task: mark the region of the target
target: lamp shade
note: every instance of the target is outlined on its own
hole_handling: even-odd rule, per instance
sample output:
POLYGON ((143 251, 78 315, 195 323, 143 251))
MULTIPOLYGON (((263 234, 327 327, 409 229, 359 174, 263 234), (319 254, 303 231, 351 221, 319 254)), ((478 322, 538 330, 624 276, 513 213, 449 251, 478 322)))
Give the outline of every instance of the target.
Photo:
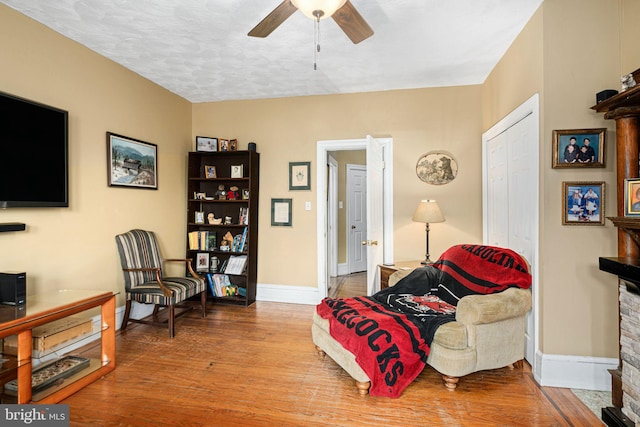
POLYGON ((413 222, 430 223, 444 222, 445 219, 436 201, 434 200, 421 200, 412 218, 413 222))
POLYGON ((291 0, 291 3, 303 13, 303 14, 312 19, 325 19, 331 16, 346 3, 346 0, 291 0), (320 11, 323 13, 319 17, 313 12, 320 11))

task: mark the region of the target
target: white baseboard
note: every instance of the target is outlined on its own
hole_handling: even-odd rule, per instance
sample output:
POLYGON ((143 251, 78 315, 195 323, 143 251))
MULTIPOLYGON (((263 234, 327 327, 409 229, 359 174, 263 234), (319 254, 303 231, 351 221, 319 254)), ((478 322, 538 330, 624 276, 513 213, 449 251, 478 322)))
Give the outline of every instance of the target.
POLYGON ((257 289, 256 301, 262 301, 288 303, 315 305, 320 303, 318 289, 314 287, 291 286, 270 284, 258 284, 257 289))
POLYGON ((618 368, 618 359, 593 357, 558 355, 545 355, 539 352, 536 357, 536 368, 534 374, 535 381, 542 386, 569 388, 603 391, 611 391, 611 376, 607 370, 618 368))
POLYGON ((338 268, 337 271, 338 276, 346 275, 350 274, 349 271, 348 264, 346 263, 341 263, 343 264, 338 264, 338 268))

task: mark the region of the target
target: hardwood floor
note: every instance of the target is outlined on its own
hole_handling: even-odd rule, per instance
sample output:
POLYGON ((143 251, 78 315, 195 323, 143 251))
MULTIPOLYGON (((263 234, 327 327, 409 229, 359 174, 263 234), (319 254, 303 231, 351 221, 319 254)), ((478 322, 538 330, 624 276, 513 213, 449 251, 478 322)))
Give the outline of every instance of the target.
POLYGON ((328 292, 328 296, 332 298, 346 298, 361 295, 365 295, 367 290, 367 272, 361 272, 359 273, 354 273, 347 275, 331 277, 328 292))
MULTIPOLYGON (((412 426, 596 426, 602 423, 570 390, 537 386, 526 362, 524 369, 503 369, 476 373, 462 378, 456 392, 446 390, 438 373, 428 366, 398 399, 359 395, 353 380, 328 357, 319 358, 311 339, 310 327, 314 306, 265 302, 258 302, 249 307, 212 305, 205 320, 195 310, 176 321, 176 338, 169 339, 166 329, 138 324, 117 335, 117 369, 60 403, 70 404, 71 426, 412 426)), ((92 344, 76 354, 98 356, 98 344, 92 344)))

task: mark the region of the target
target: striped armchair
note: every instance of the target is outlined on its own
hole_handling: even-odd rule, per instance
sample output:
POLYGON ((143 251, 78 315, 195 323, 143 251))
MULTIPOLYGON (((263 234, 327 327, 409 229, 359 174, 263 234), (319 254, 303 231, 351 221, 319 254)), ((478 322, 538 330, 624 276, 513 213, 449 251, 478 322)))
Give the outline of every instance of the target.
POLYGON ((157 240, 154 232, 136 229, 116 236, 116 241, 125 280, 126 302, 125 312, 121 330, 125 330, 129 322, 168 325, 170 339, 175 336, 175 318, 193 309, 193 304, 184 303, 187 299, 199 294, 201 296, 202 314, 206 318, 206 285, 204 279, 193 270, 189 259, 166 259, 164 262, 184 262, 192 277, 163 277, 163 262, 157 240), (145 304, 155 304, 152 316, 153 320, 135 319, 129 319, 132 301, 145 304), (158 315, 160 307, 166 307, 164 311, 168 313, 167 320, 160 321, 158 315), (182 309, 176 314, 176 307, 182 309))

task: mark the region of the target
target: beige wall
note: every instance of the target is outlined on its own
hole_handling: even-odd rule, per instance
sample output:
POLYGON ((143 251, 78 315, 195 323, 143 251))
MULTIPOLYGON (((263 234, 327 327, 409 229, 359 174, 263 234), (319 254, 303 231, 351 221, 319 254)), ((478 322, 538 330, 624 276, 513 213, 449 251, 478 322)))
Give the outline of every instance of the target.
POLYGON ((617 290, 615 278, 598 270, 598 256, 616 256, 616 230, 608 220, 604 227, 562 226, 561 221, 563 181, 605 181, 605 215, 615 214, 615 124, 589 109, 595 102, 595 94, 604 88, 619 88, 621 52, 634 51, 635 57, 627 60, 638 65, 637 48, 625 49, 629 40, 637 40, 637 29, 635 39, 620 36, 618 23, 629 21, 627 7, 631 3, 614 0, 546 0, 483 85, 483 126, 485 130, 533 94, 540 93, 541 118, 540 129, 540 184, 541 188, 540 247, 540 350, 546 354, 567 354, 600 357, 618 357, 617 318, 617 290), (551 169, 552 132, 556 129, 607 128, 606 169, 551 169))
POLYGON ((70 208, 9 209, 0 211, 0 222, 23 222, 27 224, 26 232, 0 233, 0 271, 27 271, 28 294, 48 290, 71 288, 87 288, 123 291, 123 281, 113 235, 137 226, 159 231, 163 249, 167 255, 180 256, 184 255, 186 153, 191 145, 191 104, 179 97, 37 23, 0 4, 0 90, 69 111, 70 208), (106 150, 106 131, 111 131, 158 145, 159 191, 107 187, 106 150))
POLYGON ((447 221, 432 227, 430 248, 434 257, 453 244, 465 242, 480 242, 482 238, 480 165, 481 106, 481 86, 379 92, 373 93, 195 104, 193 108, 193 134, 238 138, 241 150, 250 141, 255 141, 261 154, 258 283, 317 287, 316 185, 316 141, 363 138, 367 135, 392 137, 394 146, 394 240, 395 261, 421 259, 424 255, 424 225, 412 222, 411 217, 419 200, 430 197, 438 200, 447 221), (431 186, 420 181, 415 172, 415 164, 420 155, 433 149, 444 149, 457 156, 459 172, 455 181, 443 186, 431 186), (312 161, 312 175, 311 192, 288 191, 288 165, 289 161, 312 161), (293 226, 289 228, 270 226, 270 198, 293 198, 293 226), (312 201, 312 211, 304 211, 304 201, 312 201))

